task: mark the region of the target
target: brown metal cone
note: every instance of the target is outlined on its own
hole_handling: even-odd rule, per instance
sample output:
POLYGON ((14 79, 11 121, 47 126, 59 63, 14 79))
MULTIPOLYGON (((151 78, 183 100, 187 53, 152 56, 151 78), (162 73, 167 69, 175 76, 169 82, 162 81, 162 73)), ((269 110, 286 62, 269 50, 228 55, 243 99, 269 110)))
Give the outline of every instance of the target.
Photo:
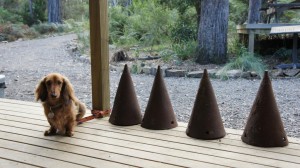
POLYGON ((213 89, 210 81, 208 75, 207 71, 205 68, 203 76, 201 80, 198 92, 196 98, 191 116, 186 132, 187 135, 194 138, 208 140, 214 139, 218 139, 224 137, 226 134, 222 121, 217 103, 213 89))
POLYGON ((125 65, 119 84, 114 102, 114 103, 111 115, 110 114, 109 122, 115 125, 124 126, 136 125, 141 123, 142 117, 140 109, 136 95, 132 80, 127 65, 125 65))
POLYGON ((254 102, 245 128, 242 137, 242 141, 250 145, 262 147, 280 147, 288 145, 288 140, 284 130, 280 115, 273 92, 272 85, 267 71, 266 71, 257 94, 256 98, 254 102))
POLYGON ((160 66, 158 66, 157 72, 155 77, 150 96, 145 112, 142 122, 141 126, 148 129, 161 130, 166 129, 170 129, 178 126, 176 119, 168 93, 161 73, 160 66))

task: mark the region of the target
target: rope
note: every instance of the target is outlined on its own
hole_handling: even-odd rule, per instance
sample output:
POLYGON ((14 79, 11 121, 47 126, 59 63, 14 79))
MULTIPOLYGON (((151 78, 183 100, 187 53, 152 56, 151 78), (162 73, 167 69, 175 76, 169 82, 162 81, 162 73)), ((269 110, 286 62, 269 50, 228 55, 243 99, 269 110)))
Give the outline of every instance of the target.
POLYGON ((81 119, 77 121, 77 125, 79 125, 83 123, 84 122, 97 118, 102 118, 110 115, 111 111, 110 109, 108 110, 103 111, 97 110, 92 110, 91 112, 92 114, 93 115, 89 116, 82 118, 81 119))

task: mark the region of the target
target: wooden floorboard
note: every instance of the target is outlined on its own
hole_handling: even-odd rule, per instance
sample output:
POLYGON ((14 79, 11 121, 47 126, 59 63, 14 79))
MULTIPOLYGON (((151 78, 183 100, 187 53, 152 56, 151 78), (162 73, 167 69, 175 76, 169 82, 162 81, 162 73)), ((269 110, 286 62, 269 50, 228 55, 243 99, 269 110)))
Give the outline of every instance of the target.
POLYGON ((26 168, 36 168, 39 166, 36 166, 28 164, 15 161, 10 160, 6 158, 5 159, 1 158, 0 159, 0 167, 3 168, 21 168, 19 167, 26 168))
POLYGON ((55 165, 75 167, 185 167, 293 167, 300 167, 300 141, 296 138, 289 138, 290 143, 287 147, 279 148, 261 148, 248 145, 239 140, 243 130, 226 129, 227 135, 223 139, 206 141, 191 138, 186 136, 185 132, 187 123, 179 123, 179 127, 169 130, 150 130, 137 126, 122 127, 111 125, 107 118, 103 119, 96 119, 83 124, 76 128, 74 137, 71 138, 62 136, 44 137, 43 133, 49 126, 44 116, 41 105, 37 103, 4 99, 0 99, 0 151, 6 154, 0 154, 0 159, 1 163, 8 165, 18 165, 26 167, 55 167, 55 165), (44 164, 50 162, 53 164, 44 164))

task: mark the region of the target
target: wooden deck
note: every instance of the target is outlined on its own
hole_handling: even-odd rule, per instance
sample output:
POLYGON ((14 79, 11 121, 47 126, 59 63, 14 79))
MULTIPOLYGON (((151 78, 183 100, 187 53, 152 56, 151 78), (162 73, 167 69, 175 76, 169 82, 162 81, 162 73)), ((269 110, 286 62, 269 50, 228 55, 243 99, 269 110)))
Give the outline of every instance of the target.
POLYGON ((145 129, 139 126, 121 127, 112 125, 105 119, 96 119, 83 124, 77 127, 75 134, 72 138, 60 136, 44 137, 43 132, 48 128, 48 124, 43 114, 41 104, 35 103, 4 99, 0 99, 0 167, 6 168, 13 167, 70 167, 74 168, 79 167, 157 167, 223 167, 285 167, 287 168, 300 167, 300 140, 295 138, 289 138, 290 143, 287 147, 281 148, 260 148, 247 145, 240 140, 241 130, 226 129, 227 133, 225 138, 218 140, 206 141, 194 139, 186 136, 185 132, 187 123, 179 123, 179 127, 171 130, 166 130, 158 131, 145 129))

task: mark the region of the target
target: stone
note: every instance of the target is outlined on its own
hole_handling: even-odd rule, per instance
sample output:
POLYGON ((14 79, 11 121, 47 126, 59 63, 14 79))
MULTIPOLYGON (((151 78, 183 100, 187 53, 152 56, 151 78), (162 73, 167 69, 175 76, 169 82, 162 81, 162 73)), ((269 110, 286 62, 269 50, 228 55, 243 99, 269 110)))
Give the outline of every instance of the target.
POLYGON ((285 77, 285 74, 284 74, 282 69, 275 69, 270 72, 271 73, 271 77, 275 78, 278 77, 285 77))
POLYGON ((286 76, 293 77, 300 73, 300 70, 298 69, 285 69, 287 70, 283 70, 284 75, 286 76))
POLYGON ((242 72, 242 73, 241 77, 244 78, 248 79, 249 78, 251 77, 251 72, 247 71, 248 72, 242 72))
POLYGON ((257 72, 253 71, 251 71, 250 74, 251 77, 257 77, 258 76, 257 72))
POLYGON ((230 78, 237 78, 241 77, 243 72, 241 71, 243 70, 235 69, 233 70, 231 70, 227 71, 227 76, 230 78))
POLYGON ((151 67, 147 66, 143 66, 145 67, 142 67, 141 73, 148 75, 152 74, 151 73, 151 67))
POLYGON ((151 67, 150 72, 150 74, 155 76, 157 71, 157 68, 155 67, 151 67))
POLYGON ((166 73, 166 77, 185 77, 186 73, 186 71, 184 70, 168 69, 164 72, 166 73))
MULTIPOLYGON (((151 67, 150 72, 151 75, 155 76, 157 71, 157 67, 151 67)), ((166 75, 166 71, 168 68, 164 66, 159 68, 161 68, 161 70, 162 76, 165 77, 166 75)))
POLYGON ((113 71, 117 71, 117 66, 113 65, 110 65, 110 70, 113 71))
POLYGON ((187 77, 194 78, 202 78, 203 74, 203 71, 193 71, 188 73, 187 72, 187 77))

